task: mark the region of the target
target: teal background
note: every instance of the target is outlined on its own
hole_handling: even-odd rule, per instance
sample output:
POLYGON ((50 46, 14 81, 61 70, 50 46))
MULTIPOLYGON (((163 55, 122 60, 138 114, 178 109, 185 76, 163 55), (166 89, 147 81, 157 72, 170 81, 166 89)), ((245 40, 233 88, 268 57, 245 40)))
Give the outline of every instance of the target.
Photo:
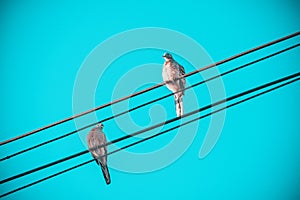
MULTIPOLYGON (((1 118, 0 137, 1 141, 73 115, 72 110, 72 99, 73 85, 78 71, 85 58, 97 45, 113 35, 129 29, 147 27, 164 27, 184 33, 195 40, 204 47, 215 62, 245 50, 298 31, 300 27, 300 8, 299 1, 212 1, 206 2, 186 1, 116 2, 106 3, 95 1, 16 1, 0 1, 0 70, 1 118)), ((163 169, 152 173, 134 174, 111 170, 112 184, 106 187, 99 168, 93 163, 11 195, 3 199, 89 199, 93 198, 132 199, 270 199, 300 199, 300 165, 299 104, 300 96, 298 82, 259 98, 228 110, 222 135, 212 152, 203 160, 198 159, 198 153, 207 129, 209 118, 202 120, 198 134, 193 143, 183 156, 171 165, 163 169)), ((228 96, 299 71, 300 52, 298 48, 234 74, 224 77, 223 81, 228 96)), ((0 163, 0 180, 5 178, 82 150, 85 148, 76 134, 66 139, 0 163)), ((71 130, 75 127, 72 121, 63 125, 0 148, 1 157, 71 130)), ((17 187, 91 158, 89 154, 76 159, 0 186, 1 194, 17 187)), ((255 58, 299 42, 299 37, 292 40, 220 67, 219 71, 225 71, 255 58)), ((158 138, 146 143, 150 146, 161 145, 158 138)), ((106 103, 109 99, 96 98, 95 105, 106 103)), ((145 56, 132 57, 146 63, 145 56)), ((173 107, 166 110, 170 117, 174 111, 173 107)), ((162 63, 161 57, 156 57, 155 62, 162 63)), ((201 106, 210 103, 203 100, 201 106)), ((137 121, 143 125, 148 123, 137 121)), ((139 150, 144 146, 140 143, 139 150)))

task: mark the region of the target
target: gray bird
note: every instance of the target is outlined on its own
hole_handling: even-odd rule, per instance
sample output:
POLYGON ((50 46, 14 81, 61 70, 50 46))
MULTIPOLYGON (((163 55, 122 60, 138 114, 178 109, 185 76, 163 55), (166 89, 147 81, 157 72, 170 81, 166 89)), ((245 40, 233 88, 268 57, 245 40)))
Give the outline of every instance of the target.
MULTIPOLYGON (((185 78, 178 80, 178 78, 182 77, 185 73, 184 67, 175 61, 170 53, 164 53, 163 57, 165 60, 163 67, 162 73, 163 79, 166 84, 167 88, 173 92, 174 93, 178 91, 182 90, 185 88, 186 82, 185 78)), ((178 117, 183 115, 184 110, 183 105, 183 99, 184 91, 182 91, 175 94, 174 95, 175 103, 176 113, 178 117)))
MULTIPOLYGON (((95 150, 90 151, 97 164, 100 165, 103 173, 104 179, 105 177, 106 184, 110 184, 111 180, 110 181, 110 176, 107 165, 107 146, 103 146, 105 147, 96 148, 95 150)), ((89 149, 102 145, 106 144, 106 137, 103 131, 102 130, 104 126, 100 123, 88 133, 87 137, 87 141, 89 149)))

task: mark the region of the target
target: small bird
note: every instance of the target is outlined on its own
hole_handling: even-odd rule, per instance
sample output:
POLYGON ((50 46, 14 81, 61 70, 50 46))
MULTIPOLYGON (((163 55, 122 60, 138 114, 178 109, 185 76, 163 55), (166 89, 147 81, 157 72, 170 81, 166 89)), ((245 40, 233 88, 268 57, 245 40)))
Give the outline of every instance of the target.
POLYGON ((87 138, 88 145, 89 149, 96 147, 97 148, 96 149, 91 151, 91 153, 97 164, 100 165, 103 173, 104 179, 105 177, 106 184, 110 184, 111 180, 110 181, 110 176, 107 165, 107 146, 105 146, 98 148, 97 147, 98 146, 106 144, 106 137, 103 131, 102 130, 104 126, 104 125, 100 123, 98 124, 97 124, 95 128, 94 128, 88 133, 87 138))
POLYGON ((185 89, 186 82, 185 78, 178 79, 182 77, 185 73, 184 67, 175 61, 170 53, 165 53, 164 52, 163 57, 165 60, 163 67, 162 73, 163 79, 166 84, 167 88, 173 92, 174 93, 175 105, 177 117, 182 116, 184 111, 183 104, 183 99, 184 91, 179 91, 185 89))

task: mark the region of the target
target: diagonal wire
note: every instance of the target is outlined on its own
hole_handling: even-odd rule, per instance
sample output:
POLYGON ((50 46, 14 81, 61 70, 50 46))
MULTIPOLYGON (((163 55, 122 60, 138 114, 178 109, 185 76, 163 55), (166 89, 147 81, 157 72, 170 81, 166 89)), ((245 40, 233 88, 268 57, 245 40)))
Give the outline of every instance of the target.
MULTIPOLYGON (((140 91, 124 97, 113 101, 102 105, 81 113, 64 119, 56 122, 37 129, 9 139, 4 141, 0 142, 0 146, 7 144, 25 137, 29 136, 47 129, 58 125, 79 117, 104 108, 117 103, 121 102, 125 100, 139 95, 150 91, 165 85, 165 83, 164 82, 140 91)), ((299 31, 294 33, 278 39, 262 45, 251 49, 220 61, 199 69, 186 74, 180 78, 179 79, 193 75, 200 72, 217 66, 238 58, 251 53, 267 47, 297 36, 300 34, 300 32, 299 31)))
MULTIPOLYGON (((182 126, 184 126, 196 121, 204 118, 224 110, 255 98, 287 85, 300 80, 300 77, 295 79, 277 86, 257 94, 239 101, 214 111, 202 116, 198 117, 169 129, 153 135, 130 144, 122 147, 97 158, 96 159, 113 154, 118 152, 122 150, 146 141, 166 133, 178 128, 182 126)), ((4 197, 24 189, 39 183, 55 177, 62 174, 85 165, 94 161, 95 159, 92 159, 87 161, 69 168, 59 172, 46 177, 38 180, 31 183, 18 188, 10 191, 1 195, 0 194, 0 198, 4 197)))
POLYGON ((65 134, 61 136, 52 139, 36 145, 30 147, 12 154, 4 157, 0 159, 0 162, 11 158, 29 151, 51 143, 56 141, 67 137, 81 131, 96 125, 96 124, 105 122, 133 111, 145 106, 156 102, 173 95, 180 92, 187 90, 200 85, 204 83, 226 75, 254 64, 270 58, 300 46, 299 42, 298 44, 289 47, 263 57, 253 61, 230 70, 219 75, 217 75, 203 81, 198 82, 190 86, 178 91, 174 93, 170 93, 164 96, 160 97, 130 109, 104 119, 94 123, 92 123, 81 128, 65 134))
POLYGON ((141 130, 121 137, 113 140, 105 144, 94 147, 63 158, 35 168, 16 175, 10 177, 2 180, 1 179, 0 184, 2 184, 16 179, 27 175, 44 169, 60 163, 85 154, 89 152, 89 151, 93 151, 99 148, 111 145, 111 144, 119 142, 132 137, 143 133, 153 129, 173 122, 197 113, 211 108, 224 103, 246 95, 265 88, 296 77, 300 76, 300 72, 293 74, 285 77, 265 84, 248 90, 243 92, 224 99, 214 103, 201 108, 195 110, 183 115, 180 117, 176 117, 157 124, 141 130))

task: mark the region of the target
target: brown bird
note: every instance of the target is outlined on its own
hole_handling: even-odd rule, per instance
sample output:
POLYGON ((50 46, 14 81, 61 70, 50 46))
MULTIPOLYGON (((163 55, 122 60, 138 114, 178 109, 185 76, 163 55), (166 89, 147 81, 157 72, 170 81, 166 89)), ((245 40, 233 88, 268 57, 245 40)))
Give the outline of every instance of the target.
POLYGON ((104 126, 100 123, 88 133, 87 138, 88 145, 89 149, 95 148, 97 149, 93 150, 90 151, 97 164, 100 165, 103 173, 104 179, 105 177, 106 184, 110 184, 111 180, 110 181, 110 176, 109 171, 107 165, 107 146, 103 146, 99 148, 96 147, 98 146, 105 145, 107 141, 106 142, 106 137, 103 131, 102 130, 104 126))
POLYGON ((181 77, 185 74, 185 72, 184 67, 175 61, 170 53, 164 53, 163 58, 164 56, 165 61, 163 65, 163 68, 162 75, 168 89, 172 91, 174 94, 175 105, 176 111, 177 116, 182 116, 184 112, 183 103, 183 99, 184 91, 179 91, 185 89, 186 82, 185 78, 177 79, 181 77), (178 92, 178 93, 174 93, 176 92, 178 92))

